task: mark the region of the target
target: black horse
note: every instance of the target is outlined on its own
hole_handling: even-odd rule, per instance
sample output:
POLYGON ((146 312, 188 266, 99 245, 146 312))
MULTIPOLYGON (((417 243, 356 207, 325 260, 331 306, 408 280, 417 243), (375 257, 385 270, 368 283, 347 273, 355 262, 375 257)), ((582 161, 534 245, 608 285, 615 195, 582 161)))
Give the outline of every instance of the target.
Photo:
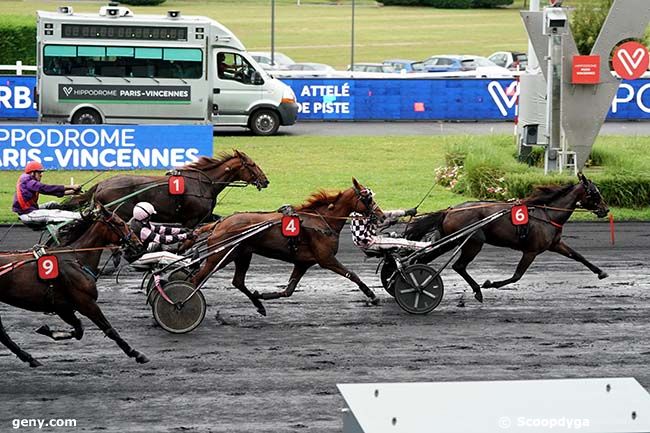
POLYGON ((176 172, 184 178, 185 192, 179 195, 170 194, 168 184, 169 176, 144 176, 120 175, 109 178, 94 186, 85 193, 74 197, 62 204, 61 208, 71 210, 87 205, 92 199, 105 205, 115 202, 113 208, 121 218, 127 221, 131 218, 133 209, 136 203, 144 201, 152 203, 157 211, 153 221, 165 223, 179 223, 191 228, 202 222, 212 221, 212 213, 216 203, 217 195, 229 185, 252 184, 259 190, 268 186, 269 182, 261 168, 245 153, 236 150, 231 154, 224 153, 214 158, 202 157, 197 161, 176 169, 176 172))
MULTIPOLYGON (((485 281, 482 288, 498 288, 519 280, 538 255, 547 250, 555 252, 584 264, 601 279, 605 278, 609 275, 590 262, 562 241, 562 228, 577 207, 592 211, 599 218, 605 217, 609 211, 596 185, 579 173, 579 183, 574 185, 537 187, 532 194, 520 202, 528 207, 529 221, 524 233, 512 223, 510 214, 501 217, 476 232, 462 248, 460 256, 452 266, 455 271, 464 278, 472 288, 476 299, 482 302, 483 298, 480 285, 468 274, 466 268, 480 252, 484 243, 522 251, 522 256, 514 274, 511 278, 499 281, 485 281)), ((443 211, 425 214, 415 219, 408 227, 405 234, 408 239, 419 240, 438 229, 442 236, 449 235, 471 224, 499 211, 513 206, 513 202, 493 202, 480 201, 465 203, 443 211)), ((423 256, 418 261, 427 263, 455 246, 451 245, 423 256)))

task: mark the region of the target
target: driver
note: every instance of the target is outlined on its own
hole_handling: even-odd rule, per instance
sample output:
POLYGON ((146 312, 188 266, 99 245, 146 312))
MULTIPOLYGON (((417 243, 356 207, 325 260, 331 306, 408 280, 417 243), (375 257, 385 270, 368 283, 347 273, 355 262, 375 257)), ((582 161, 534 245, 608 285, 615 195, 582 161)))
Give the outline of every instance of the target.
POLYGON ((138 202, 133 209, 133 216, 129 223, 130 227, 143 244, 147 252, 152 252, 161 251, 167 249, 162 247, 169 245, 188 239, 190 233, 187 229, 178 227, 169 227, 159 224, 154 224, 150 221, 151 217, 157 213, 153 205, 147 202, 138 202))
POLYGON ((49 195, 59 197, 78 193, 81 189, 81 185, 72 185, 68 186, 60 185, 49 185, 41 182, 44 170, 43 166, 40 162, 34 161, 29 161, 25 167, 24 172, 19 178, 17 183, 13 200, 12 211, 18 214, 21 221, 26 224, 33 223, 57 223, 79 219, 81 219, 80 213, 61 210, 56 202, 48 202, 39 207, 38 202, 40 194, 49 195))
MULTIPOLYGON (((378 227, 378 222, 375 215, 365 216, 357 212, 353 212, 350 216, 352 217, 350 227, 353 243, 358 247, 365 251, 378 251, 399 248, 411 250, 418 250, 431 245, 431 242, 422 242, 409 240, 402 238, 377 235, 378 227)), ((384 212, 385 220, 383 224, 388 225, 403 216, 414 216, 418 213, 416 208, 412 208, 407 210, 396 210, 384 212)))

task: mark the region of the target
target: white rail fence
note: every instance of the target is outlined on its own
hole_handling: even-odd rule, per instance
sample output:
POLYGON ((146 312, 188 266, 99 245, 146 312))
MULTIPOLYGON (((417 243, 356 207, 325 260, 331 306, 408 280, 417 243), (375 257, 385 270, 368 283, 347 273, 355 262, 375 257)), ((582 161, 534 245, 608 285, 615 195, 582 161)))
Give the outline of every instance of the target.
POLYGON ((32 75, 34 74, 28 73, 30 74, 25 74, 25 72, 33 72, 35 73, 37 69, 36 66, 28 65, 23 65, 22 61, 18 60, 14 65, 0 65, 0 74, 1 74, 7 71, 12 72, 16 75, 32 75))

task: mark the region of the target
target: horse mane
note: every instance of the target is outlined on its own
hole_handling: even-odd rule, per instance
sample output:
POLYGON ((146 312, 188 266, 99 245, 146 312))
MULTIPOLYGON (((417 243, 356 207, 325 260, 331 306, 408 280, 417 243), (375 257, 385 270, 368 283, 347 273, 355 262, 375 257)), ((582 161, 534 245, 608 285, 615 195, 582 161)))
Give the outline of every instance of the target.
POLYGON ((215 157, 201 156, 198 161, 193 162, 185 165, 180 168, 185 168, 194 169, 202 171, 206 171, 211 169, 216 168, 222 164, 238 156, 233 152, 232 154, 225 152, 221 152, 215 157))
POLYGON ((296 211, 312 210, 318 207, 328 205, 338 200, 343 193, 342 191, 332 192, 328 192, 323 190, 319 190, 311 195, 304 203, 300 205, 295 207, 296 211))
POLYGON ((546 204, 568 193, 575 185, 573 184, 566 185, 547 185, 534 187, 533 192, 523 200, 529 205, 546 204))

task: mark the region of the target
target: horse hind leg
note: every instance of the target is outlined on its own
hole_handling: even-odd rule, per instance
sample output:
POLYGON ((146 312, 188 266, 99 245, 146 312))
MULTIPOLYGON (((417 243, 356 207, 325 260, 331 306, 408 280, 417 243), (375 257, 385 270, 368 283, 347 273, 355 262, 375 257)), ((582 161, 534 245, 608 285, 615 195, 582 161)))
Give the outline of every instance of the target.
POLYGON ((9 337, 4 328, 0 318, 0 342, 10 349, 21 361, 26 362, 32 367, 38 367, 43 365, 36 360, 28 353, 24 351, 9 337))
POLYGON ((350 271, 333 256, 321 261, 317 262, 322 268, 330 270, 338 274, 343 276, 358 285, 359 289, 368 297, 373 305, 379 305, 380 301, 376 295, 355 273, 350 271))
POLYGON ((490 280, 486 280, 482 287, 485 288, 499 288, 511 283, 518 281, 521 278, 537 256, 537 253, 533 252, 529 252, 523 254, 512 277, 504 280, 491 282, 490 280))
POLYGON ((245 284, 245 278, 252 259, 252 254, 251 250, 241 251, 235 260, 235 264, 236 270, 232 282, 233 286, 246 295, 256 308, 259 314, 266 316, 266 312, 265 308, 259 299, 260 299, 258 292, 252 293, 250 291, 245 284))
POLYGON ((471 263, 481 250, 484 242, 482 237, 478 239, 472 239, 461 249, 461 253, 458 259, 454 263, 452 267, 470 286, 473 290, 475 299, 482 303, 483 301, 483 296, 479 284, 471 277, 467 271, 467 266, 471 263))
POLYGON ((73 310, 59 311, 57 313, 62 320, 74 327, 73 331, 63 331, 51 330, 48 325, 43 325, 34 332, 47 336, 55 341, 71 339, 74 338, 78 340, 81 340, 83 336, 84 330, 82 323, 73 310))

